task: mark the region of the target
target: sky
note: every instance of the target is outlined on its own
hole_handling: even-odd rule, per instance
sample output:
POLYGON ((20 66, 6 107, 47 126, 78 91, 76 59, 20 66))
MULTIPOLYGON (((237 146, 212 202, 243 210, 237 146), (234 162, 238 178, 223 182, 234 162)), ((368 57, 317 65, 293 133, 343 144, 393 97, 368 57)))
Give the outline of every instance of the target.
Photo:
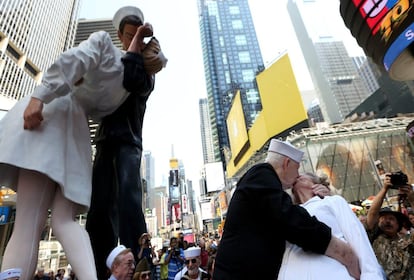
MULTIPOLYGON (((155 89, 149 99, 144 120, 143 133, 143 146, 145 151, 150 151, 155 160, 155 186, 167 185, 170 158, 175 157, 183 162, 186 173, 186 178, 193 181, 193 186, 197 191, 200 172, 203 164, 198 104, 200 98, 206 98, 206 91, 198 17, 197 0, 134 0, 82 0, 79 18, 93 19, 112 18, 118 8, 128 5, 138 6, 143 11, 145 21, 153 25, 154 35, 160 42, 163 52, 168 59, 167 67, 156 75, 155 89)), ((299 90, 311 90, 313 86, 286 10, 287 0, 249 0, 250 7, 263 59, 265 66, 271 64, 282 52, 288 52, 297 79, 299 90)), ((339 1, 324 0, 331 4, 335 3, 334 11, 330 12, 339 14, 339 1)), ((352 39, 350 51, 359 51, 352 39)))

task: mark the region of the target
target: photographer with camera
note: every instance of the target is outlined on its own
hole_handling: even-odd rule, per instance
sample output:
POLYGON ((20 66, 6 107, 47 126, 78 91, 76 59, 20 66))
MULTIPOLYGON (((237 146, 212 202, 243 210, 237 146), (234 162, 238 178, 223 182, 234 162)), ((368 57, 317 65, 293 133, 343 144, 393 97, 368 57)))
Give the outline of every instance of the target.
POLYGON ((399 233, 408 217, 399 211, 393 211, 389 208, 381 208, 385 197, 390 189, 398 190, 399 199, 400 201, 399 205, 403 204, 414 206, 414 193, 412 187, 408 182, 407 176, 401 172, 385 173, 383 186, 376 196, 368 212, 366 221, 368 233, 375 253, 379 262, 383 268, 388 279, 393 280, 414 280, 414 235, 406 237, 399 236, 399 233))
POLYGON ((168 264, 168 280, 174 280, 175 276, 179 270, 180 271, 183 268, 185 259, 184 256, 184 251, 183 249, 179 247, 179 241, 177 237, 171 237, 170 240, 170 247, 167 252, 167 255, 165 259, 165 263, 168 264))
POLYGON ((151 237, 149 233, 144 233, 139 237, 138 241, 139 247, 140 248, 137 256, 138 262, 145 257, 149 265, 152 275, 155 275, 155 267, 153 263, 153 259, 156 255, 154 249, 151 244, 151 237))

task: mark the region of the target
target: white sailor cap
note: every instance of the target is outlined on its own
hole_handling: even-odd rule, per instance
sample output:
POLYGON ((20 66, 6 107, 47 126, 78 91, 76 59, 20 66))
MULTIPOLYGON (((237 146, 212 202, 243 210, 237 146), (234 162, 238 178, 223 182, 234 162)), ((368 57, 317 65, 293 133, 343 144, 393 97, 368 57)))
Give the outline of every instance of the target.
POLYGON ((269 146, 268 151, 280 154, 290 158, 298 163, 300 163, 302 160, 304 153, 304 152, 300 150, 295 147, 290 143, 286 141, 282 141, 275 139, 271 139, 270 145, 269 146))
POLYGON ((188 249, 184 250, 184 254, 185 258, 192 258, 200 256, 201 250, 201 248, 199 247, 189 247, 188 249))
POLYGON ((132 6, 125 6, 121 8, 115 13, 115 14, 113 18, 113 24, 116 29, 119 30, 119 26, 121 22, 125 17, 130 16, 134 16, 138 17, 141 21, 143 24, 144 22, 144 16, 142 12, 139 8, 132 6))
POLYGON ((123 251, 127 249, 124 245, 119 245, 113 249, 109 255, 106 260, 106 264, 109 269, 111 269, 114 259, 123 251))
POLYGON ((12 269, 8 269, 0 273, 0 280, 4 280, 18 277, 19 279, 21 276, 21 271, 23 271, 19 268, 10 268, 12 269))

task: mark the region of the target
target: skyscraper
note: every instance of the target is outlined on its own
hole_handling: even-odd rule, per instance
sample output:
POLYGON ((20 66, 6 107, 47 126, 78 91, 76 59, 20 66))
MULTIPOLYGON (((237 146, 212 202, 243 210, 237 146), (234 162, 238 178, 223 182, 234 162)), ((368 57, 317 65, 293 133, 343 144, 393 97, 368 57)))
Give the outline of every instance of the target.
POLYGON ((29 0, 0 0, 0 95, 3 100, 8 100, 13 102, 6 103, 2 102, 2 109, 7 110, 13 105, 15 101, 31 93, 36 85, 40 83, 44 71, 51 65, 58 55, 73 45, 76 28, 76 20, 78 16, 79 8, 79 0, 45 0, 41 1, 29 0))
POLYGON ((355 65, 358 70, 358 72, 362 78, 363 82, 365 83, 366 87, 370 93, 372 93, 379 89, 380 86, 373 70, 374 64, 365 56, 357 56, 359 57, 354 57, 352 58, 355 65))
POLYGON ((226 118, 234 95, 237 90, 241 91, 243 108, 247 127, 253 122, 261 108, 261 104, 255 80, 255 74, 263 69, 263 62, 249 7, 247 0, 228 0, 224 1, 214 0, 198 0, 200 26, 207 91, 208 112, 211 124, 211 130, 214 146, 214 161, 224 161, 224 150, 229 148, 229 142, 226 124, 226 118))
POLYGON ((113 25, 112 19, 79 19, 76 34, 75 41, 75 45, 77 45, 88 38, 90 34, 94 32, 103 30, 109 33, 114 44, 116 46, 122 49, 122 44, 117 35, 117 31, 113 25))
POLYGON ((151 153, 151 151, 144 151, 142 156, 141 163, 141 176, 144 181, 145 179, 147 189, 146 192, 148 194, 146 203, 146 207, 150 209, 154 207, 155 185, 155 162, 154 158, 151 153))
POLYGON ((218 143, 214 143, 213 141, 211 125, 208 109, 208 103, 206 98, 204 98, 199 100, 200 122, 201 136, 203 159, 204 164, 209 163, 215 162, 215 160, 221 156, 219 154, 215 155, 214 152, 220 152, 214 149, 215 145, 218 145, 218 143))
POLYGON ((340 28, 345 29, 343 25, 338 10, 336 14, 324 12, 327 5, 338 4, 334 1, 328 0, 315 0, 311 1, 301 0, 288 0, 288 11, 294 28, 319 99, 322 112, 325 120, 331 123, 335 123, 342 122, 348 113, 354 109, 364 100, 370 95, 370 93, 363 82, 352 59, 349 55, 341 38, 340 28), (315 16, 319 14, 323 14, 323 16, 315 16))

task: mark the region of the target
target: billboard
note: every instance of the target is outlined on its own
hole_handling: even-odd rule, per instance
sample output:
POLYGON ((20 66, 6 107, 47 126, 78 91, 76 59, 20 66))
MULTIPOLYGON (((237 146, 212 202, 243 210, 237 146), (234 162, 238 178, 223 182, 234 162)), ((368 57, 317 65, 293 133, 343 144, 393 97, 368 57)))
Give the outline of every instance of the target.
MULTIPOLYGON (((262 110, 248 131, 248 141, 249 145, 248 149, 232 155, 226 169, 228 177, 233 177, 238 170, 244 165, 259 151, 266 145, 271 138, 279 137, 284 134, 287 134, 296 127, 308 127, 307 115, 297 83, 291 65, 290 60, 287 54, 283 54, 277 61, 256 76, 259 91, 260 99, 262 103, 262 110)), ((240 144, 237 141, 235 150, 240 144)), ((237 106, 236 102, 233 106, 237 106)))
POLYGON ((188 201, 186 193, 185 195, 184 193, 181 197, 182 208, 182 212, 183 214, 187 214, 189 210, 188 209, 188 201))
POLYGON ((0 224, 5 224, 9 222, 10 215, 11 209, 11 207, 9 206, 0 206, 0 224))
POLYGON ((239 157, 238 155, 241 151, 249 147, 249 140, 246 125, 245 118, 242 105, 240 91, 238 91, 235 96, 226 121, 232 156, 235 158, 235 163, 239 157))
POLYGON ((169 190, 169 195, 171 204, 179 203, 180 201, 180 193, 179 188, 178 186, 170 185, 169 190))
POLYGON ((218 196, 218 200, 221 213, 226 213, 228 208, 228 206, 226 192, 220 192, 218 196))
POLYGON ((179 166, 178 161, 179 160, 175 158, 171 158, 169 162, 170 162, 170 168, 173 170, 177 170, 179 166))
POLYGON ((174 186, 178 186, 179 182, 178 175, 178 170, 170 170, 169 175, 169 185, 174 186))
POLYGON ((215 162, 213 163, 208 163, 204 165, 205 171, 206 180, 207 192, 213 192, 222 190, 225 186, 224 174, 224 170, 222 164, 222 162, 215 162))
POLYGON ((204 220, 213 219, 214 217, 214 209, 213 205, 210 200, 209 202, 202 202, 200 203, 201 215, 201 219, 204 220))

